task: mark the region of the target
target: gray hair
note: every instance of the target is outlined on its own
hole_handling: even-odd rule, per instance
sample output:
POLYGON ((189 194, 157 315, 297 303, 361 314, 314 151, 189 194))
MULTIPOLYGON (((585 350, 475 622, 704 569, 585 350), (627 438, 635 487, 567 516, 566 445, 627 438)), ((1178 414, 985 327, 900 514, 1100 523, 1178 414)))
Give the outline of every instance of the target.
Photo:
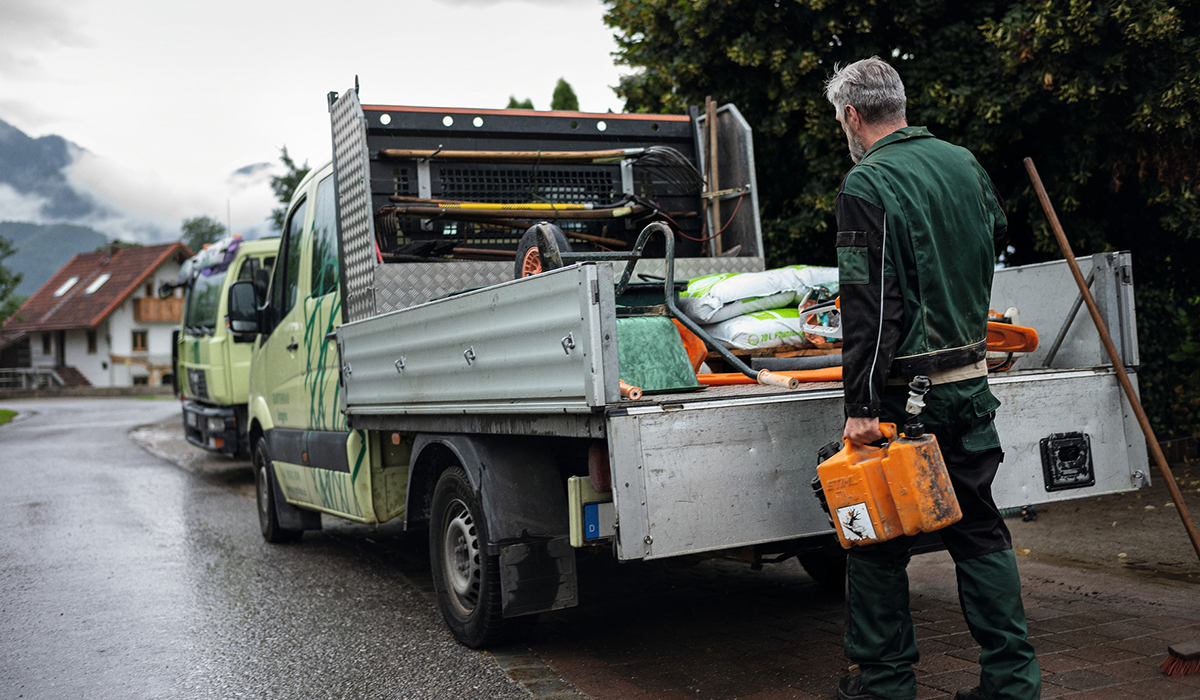
POLYGON ((839 120, 844 118, 845 105, 852 105, 868 124, 887 123, 906 119, 906 99, 903 84, 896 70, 876 55, 841 67, 834 65, 834 73, 826 83, 825 97, 835 108, 839 120))

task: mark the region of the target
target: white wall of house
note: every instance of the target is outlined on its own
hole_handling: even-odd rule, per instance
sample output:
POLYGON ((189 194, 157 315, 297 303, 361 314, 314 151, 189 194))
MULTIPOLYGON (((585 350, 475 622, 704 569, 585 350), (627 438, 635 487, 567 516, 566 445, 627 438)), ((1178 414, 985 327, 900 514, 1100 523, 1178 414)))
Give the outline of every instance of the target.
POLYGON ((57 343, 57 333, 52 331, 31 332, 30 339, 31 366, 35 368, 53 368, 56 363, 55 347, 57 343), (47 335, 49 337, 48 344, 45 339, 47 335))
MULTIPOLYGON (((158 285, 165 281, 176 281, 180 266, 172 260, 163 265, 150 277, 107 318, 111 340, 110 354, 123 358, 137 358, 146 360, 155 365, 171 365, 171 333, 177 326, 178 322, 148 322, 135 320, 133 311, 135 299, 149 296, 155 298, 158 285), (134 332, 146 332, 146 350, 134 348, 134 332)), ((112 361, 112 386, 125 386, 152 381, 161 384, 163 377, 161 372, 153 373, 141 364, 112 361)))
POLYGON ((65 364, 76 368, 94 386, 112 386, 109 370, 109 357, 106 334, 107 323, 102 323, 95 331, 95 347, 89 352, 88 331, 83 329, 70 330, 65 333, 65 364))

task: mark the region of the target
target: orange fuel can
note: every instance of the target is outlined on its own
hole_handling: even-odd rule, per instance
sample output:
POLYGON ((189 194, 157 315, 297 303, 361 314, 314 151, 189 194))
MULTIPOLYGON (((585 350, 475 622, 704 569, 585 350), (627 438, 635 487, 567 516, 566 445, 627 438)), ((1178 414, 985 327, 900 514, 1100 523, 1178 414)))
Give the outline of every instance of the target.
POLYGON ((888 441, 884 447, 857 445, 845 440, 843 449, 818 466, 817 473, 839 540, 844 548, 884 541, 900 536, 935 531, 961 520, 962 514, 935 436, 927 433, 915 438, 900 436, 894 423, 880 423, 880 430, 888 441))

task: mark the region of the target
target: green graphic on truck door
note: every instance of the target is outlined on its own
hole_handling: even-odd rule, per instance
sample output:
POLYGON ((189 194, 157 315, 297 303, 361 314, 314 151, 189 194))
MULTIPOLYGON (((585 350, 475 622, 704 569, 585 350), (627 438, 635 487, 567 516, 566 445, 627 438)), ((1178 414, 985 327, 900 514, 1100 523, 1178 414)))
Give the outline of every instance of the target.
POLYGON ((276 428, 303 429, 303 452, 284 460, 277 455, 275 461, 278 479, 288 501, 360 521, 374 522, 371 483, 371 459, 365 432, 349 431, 345 417, 341 412, 336 342, 331 335, 341 321, 341 302, 338 286, 336 211, 332 176, 319 181, 314 195, 293 210, 293 221, 302 221, 307 209, 312 215, 310 234, 301 237, 299 227, 289 228, 282 292, 272 297, 287 313, 271 341, 272 363, 277 356, 281 366, 267 370, 280 374, 269 383, 273 391, 272 408, 276 413, 276 428), (293 348, 285 354, 279 350, 286 343, 293 348), (281 371, 290 362, 290 370, 281 371))
POLYGON ((309 399, 309 427, 314 430, 347 430, 346 420, 339 410, 339 392, 336 342, 330 337, 336 326, 340 324, 341 302, 338 286, 336 204, 332 177, 326 177, 319 182, 315 198, 315 207, 310 249, 310 298, 306 301, 305 344, 308 349, 308 364, 306 372, 305 386, 309 399))

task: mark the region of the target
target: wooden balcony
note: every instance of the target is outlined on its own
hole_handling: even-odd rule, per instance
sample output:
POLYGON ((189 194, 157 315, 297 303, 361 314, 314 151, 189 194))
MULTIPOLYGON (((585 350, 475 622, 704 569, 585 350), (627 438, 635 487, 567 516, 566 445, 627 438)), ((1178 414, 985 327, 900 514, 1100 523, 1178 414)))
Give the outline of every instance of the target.
POLYGON ((173 297, 162 299, 151 297, 142 297, 133 299, 133 310, 135 322, 179 322, 182 317, 184 299, 180 297, 173 297))

